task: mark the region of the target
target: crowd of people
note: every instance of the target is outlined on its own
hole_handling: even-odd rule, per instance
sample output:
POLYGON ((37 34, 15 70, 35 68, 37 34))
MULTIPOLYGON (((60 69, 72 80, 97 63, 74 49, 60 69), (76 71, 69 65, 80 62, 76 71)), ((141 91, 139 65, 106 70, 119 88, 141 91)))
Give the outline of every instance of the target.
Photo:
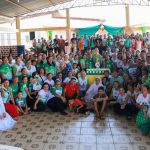
MULTIPOLYGON (((8 58, 4 56, 0 62, 1 88, 1 100, 0 107, 3 105, 6 111, 0 112, 0 120, 5 120, 7 116, 16 117, 20 115, 27 115, 30 111, 39 112, 49 109, 55 112, 60 112, 61 115, 68 115, 67 109, 76 113, 81 113, 87 115, 91 112, 95 113, 95 118, 104 119, 108 109, 112 109, 116 115, 124 116, 129 120, 134 118, 136 123, 142 132, 143 135, 148 135, 150 131, 150 95, 149 91, 150 85, 150 34, 148 31, 146 34, 116 35, 117 36, 103 35, 105 36, 97 35, 89 37, 85 35, 79 39, 74 33, 70 41, 71 45, 68 54, 68 42, 64 40, 61 35, 59 39, 56 34, 55 39, 49 38, 48 42, 44 38, 33 41, 32 49, 33 53, 21 54, 14 60, 11 55, 8 58), (104 76, 101 78, 96 77, 94 83, 89 84, 89 79, 86 73, 86 69, 98 69, 101 68, 108 68, 109 70, 104 71, 104 76)), ((2 129, 2 122, 0 122, 0 131, 2 129)), ((13 126, 11 122, 9 126, 13 126)))

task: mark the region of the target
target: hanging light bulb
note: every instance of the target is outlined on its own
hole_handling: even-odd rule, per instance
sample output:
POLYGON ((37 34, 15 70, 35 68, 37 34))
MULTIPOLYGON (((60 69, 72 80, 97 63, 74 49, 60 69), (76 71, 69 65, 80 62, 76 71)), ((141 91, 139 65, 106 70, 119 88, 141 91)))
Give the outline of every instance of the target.
POLYGON ((17 0, 18 4, 20 1, 21 0, 17 0))

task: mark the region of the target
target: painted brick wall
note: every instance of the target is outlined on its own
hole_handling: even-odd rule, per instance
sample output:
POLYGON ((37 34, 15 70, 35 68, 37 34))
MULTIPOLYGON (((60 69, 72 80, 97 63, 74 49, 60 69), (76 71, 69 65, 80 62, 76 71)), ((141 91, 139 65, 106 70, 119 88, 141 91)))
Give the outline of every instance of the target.
POLYGON ((1 57, 5 57, 4 56, 8 57, 10 52, 10 47, 12 51, 12 56, 15 57, 17 56, 17 46, 0 46, 1 54, 0 52, 1 57))

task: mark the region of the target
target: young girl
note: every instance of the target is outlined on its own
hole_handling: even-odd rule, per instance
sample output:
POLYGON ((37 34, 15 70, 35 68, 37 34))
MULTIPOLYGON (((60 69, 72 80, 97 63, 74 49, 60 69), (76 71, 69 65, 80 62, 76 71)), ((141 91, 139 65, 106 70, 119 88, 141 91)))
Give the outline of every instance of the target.
POLYGON ((19 91, 18 92, 16 100, 16 103, 19 109, 19 112, 22 114, 28 114, 28 108, 26 102, 25 98, 24 100, 23 97, 22 93, 23 92, 19 91))
POLYGON ((52 79, 52 75, 53 74, 49 73, 47 75, 47 80, 44 81, 44 83, 48 83, 51 89, 54 85, 54 80, 52 79))
POLYGON ((5 109, 1 96, 0 97, 0 131, 7 131, 9 129, 13 128, 14 124, 15 126, 16 121, 12 119, 10 115, 5 111, 5 109))
POLYGON ((120 82, 116 81, 113 83, 113 87, 111 91, 111 96, 110 100, 112 101, 116 101, 118 97, 120 92, 119 89, 119 83, 120 82))
POLYGON ((117 98, 116 104, 114 104, 114 112, 117 114, 122 115, 124 115, 128 118, 126 119, 130 119, 132 111, 130 102, 128 98, 126 92, 125 94, 125 90, 122 86, 120 89, 119 96, 117 98))

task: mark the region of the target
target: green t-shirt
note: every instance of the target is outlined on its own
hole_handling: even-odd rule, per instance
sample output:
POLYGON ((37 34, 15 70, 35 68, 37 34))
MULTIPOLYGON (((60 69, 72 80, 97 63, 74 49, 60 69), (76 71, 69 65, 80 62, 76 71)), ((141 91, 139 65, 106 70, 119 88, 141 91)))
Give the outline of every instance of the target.
POLYGON ((81 58, 80 60, 80 64, 83 69, 85 69, 86 65, 85 67, 86 62, 85 64, 86 60, 81 58))
POLYGON ((88 60, 90 59, 86 60, 86 65, 88 69, 90 69, 94 68, 94 64, 93 60, 88 60))
POLYGON ((12 80, 12 67, 8 64, 2 64, 0 67, 0 73, 3 73, 5 78, 9 80, 12 80))
POLYGON ((98 55, 94 54, 93 54, 93 61, 94 63, 99 62, 101 62, 102 58, 102 57, 99 53, 98 55))
POLYGON ((127 38, 129 39, 126 39, 125 44, 127 48, 129 48, 131 44, 131 39, 127 38))
POLYGON ((22 107, 26 107, 26 99, 16 99, 16 102, 17 106, 22 107))
POLYGON ((31 92, 33 89, 33 84, 31 83, 28 84, 28 88, 31 92))
POLYGON ((10 100, 12 92, 12 89, 10 88, 8 89, 4 89, 5 96, 4 97, 2 96, 3 103, 8 103, 10 100))
POLYGON ((112 46, 113 44, 113 40, 107 40, 108 46, 112 46))
POLYGON ((21 93, 22 91, 23 99, 26 99, 27 95, 25 88, 26 89, 27 88, 27 84, 26 83, 22 83, 20 87, 21 93))
POLYGON ((122 76, 118 76, 117 78, 112 77, 110 80, 111 85, 112 84, 116 81, 118 81, 121 85, 123 82, 123 77, 122 76))
POLYGON ((61 87, 58 88, 54 87, 52 89, 52 94, 56 93, 57 94, 61 96, 63 91, 63 88, 61 87))
POLYGON ((13 93, 14 98, 17 97, 18 92, 19 88, 18 84, 13 85, 15 84, 11 84, 10 86, 12 90, 12 95, 13 93))
POLYGON ((41 61, 42 62, 37 62, 36 65, 37 68, 43 68, 43 62, 41 61))
POLYGON ((44 68, 48 73, 52 73, 53 76, 56 76, 56 68, 55 63, 50 64, 46 63, 44 66, 44 68))
POLYGON ((109 68, 111 72, 112 73, 114 69, 113 66, 113 61, 112 60, 108 60, 105 62, 106 68, 109 68))

